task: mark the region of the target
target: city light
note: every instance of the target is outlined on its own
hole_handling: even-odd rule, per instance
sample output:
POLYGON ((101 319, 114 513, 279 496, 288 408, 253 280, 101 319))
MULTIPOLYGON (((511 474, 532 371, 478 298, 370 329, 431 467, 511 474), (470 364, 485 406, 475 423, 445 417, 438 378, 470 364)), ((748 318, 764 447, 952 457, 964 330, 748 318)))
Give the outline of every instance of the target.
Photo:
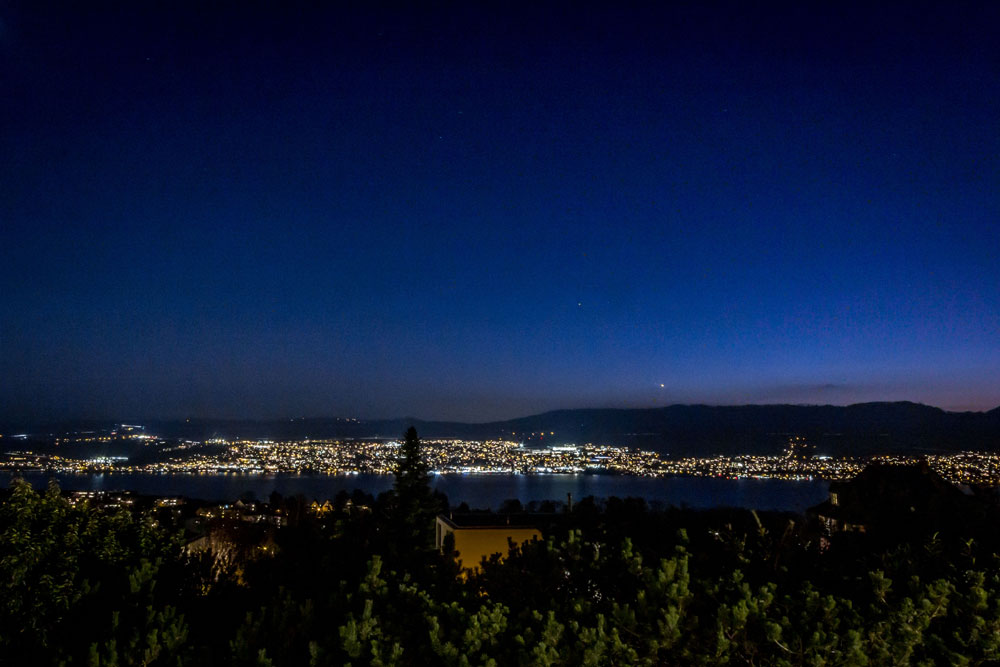
MULTIPOLYGON (((563 444, 544 447, 530 446, 511 440, 424 439, 423 449, 431 474, 604 474, 650 476, 691 476, 735 479, 746 478, 796 480, 840 480, 852 478, 870 463, 905 465, 924 459, 945 478, 957 484, 1000 484, 1000 453, 966 452, 922 456, 890 455, 837 457, 810 454, 811 448, 802 437, 791 437, 781 455, 749 455, 670 458, 657 452, 607 444, 563 444)), ((119 434, 113 438, 94 433, 56 439, 55 443, 90 446, 131 439, 141 440, 144 452, 153 447, 152 462, 138 462, 124 456, 98 455, 67 456, 16 450, 0 455, 0 471, 65 473, 198 474, 308 474, 331 475, 360 474, 391 475, 396 471, 399 441, 366 439, 310 439, 282 441, 214 438, 206 441, 166 440, 149 435, 119 434)))

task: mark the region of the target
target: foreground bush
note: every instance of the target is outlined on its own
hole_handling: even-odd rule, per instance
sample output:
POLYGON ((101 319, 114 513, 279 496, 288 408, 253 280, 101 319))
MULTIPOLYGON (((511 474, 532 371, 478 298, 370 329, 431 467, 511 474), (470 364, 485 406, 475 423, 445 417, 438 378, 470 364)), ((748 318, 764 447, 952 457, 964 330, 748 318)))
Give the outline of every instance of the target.
MULTIPOLYGON (((0 507, 0 664, 77 665, 718 665, 978 665, 1000 660, 1000 588, 995 557, 967 541, 948 544, 939 540, 874 549, 853 544, 822 550, 791 528, 771 534, 755 515, 742 526, 693 513, 675 515, 691 527, 670 536, 642 534, 614 541, 597 527, 588 534, 572 528, 484 564, 479 575, 459 580, 451 560, 418 545, 405 554, 393 546, 396 521, 385 517, 377 501, 371 512, 338 511, 335 515, 278 531, 276 549, 212 566, 184 555, 180 539, 131 514, 69 505, 54 486, 42 494, 18 481, 0 507)), ((666 516, 649 513, 651 525, 666 516)))

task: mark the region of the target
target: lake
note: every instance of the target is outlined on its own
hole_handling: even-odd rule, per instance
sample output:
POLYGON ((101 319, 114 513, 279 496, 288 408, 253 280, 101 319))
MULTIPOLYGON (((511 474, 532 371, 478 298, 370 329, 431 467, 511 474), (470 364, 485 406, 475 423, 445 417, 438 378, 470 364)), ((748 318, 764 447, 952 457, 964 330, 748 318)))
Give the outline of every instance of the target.
MULTIPOLYGON (((505 500, 515 498, 523 502, 551 500, 565 502, 569 493, 576 500, 592 495, 598 498, 631 496, 644 498, 651 503, 699 508, 725 506, 769 510, 802 511, 828 498, 829 482, 823 480, 795 481, 768 479, 732 479, 697 477, 641 477, 606 475, 447 474, 431 476, 431 485, 446 494, 453 506, 465 501, 473 508, 498 509, 505 500)), ((287 495, 302 494, 308 498, 333 498, 340 490, 352 491, 357 488, 374 495, 391 488, 394 477, 387 475, 345 475, 161 474, 123 474, 55 474, 62 489, 104 491, 129 490, 146 495, 180 495, 214 501, 234 500, 249 491, 264 501, 274 491, 287 495)), ((44 488, 51 476, 46 473, 29 473, 23 476, 37 488, 44 488)), ((0 472, 0 485, 7 487, 14 474, 0 472)))

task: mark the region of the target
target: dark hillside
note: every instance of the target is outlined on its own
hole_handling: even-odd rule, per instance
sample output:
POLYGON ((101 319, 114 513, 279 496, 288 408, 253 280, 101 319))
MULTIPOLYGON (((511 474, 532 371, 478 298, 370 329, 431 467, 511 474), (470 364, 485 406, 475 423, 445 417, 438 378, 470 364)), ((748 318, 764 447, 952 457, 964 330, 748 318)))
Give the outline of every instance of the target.
POLYGON ((472 423, 425 421, 412 418, 366 421, 327 418, 260 421, 238 420, 205 420, 146 422, 148 431, 167 437, 201 440, 215 437, 284 439, 325 438, 396 438, 411 424, 426 438, 511 439, 535 445, 588 442, 636 446, 675 456, 748 453, 773 454, 781 451, 790 435, 805 436, 821 455, 861 455, 877 453, 924 453, 969 450, 1000 451, 1000 408, 985 412, 948 412, 935 407, 908 402, 854 404, 849 406, 759 405, 728 406, 682 405, 641 409, 587 409, 559 410, 510 420, 477 424, 472 423))

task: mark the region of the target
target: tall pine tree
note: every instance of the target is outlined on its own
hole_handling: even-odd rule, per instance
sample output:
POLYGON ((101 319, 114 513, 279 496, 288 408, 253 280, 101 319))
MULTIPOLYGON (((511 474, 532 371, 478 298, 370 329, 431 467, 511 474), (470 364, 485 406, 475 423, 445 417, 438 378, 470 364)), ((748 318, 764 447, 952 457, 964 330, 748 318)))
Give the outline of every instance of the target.
POLYGON ((420 441, 416 429, 412 426, 406 431, 399 453, 394 483, 396 516, 401 544, 404 549, 428 549, 432 547, 433 527, 434 518, 440 508, 430 486, 429 473, 429 466, 422 454, 420 441))
POLYGON ((430 497, 429 474, 429 466, 422 456, 421 445, 416 429, 411 426, 405 433, 403 442, 400 448, 395 476, 394 489, 399 500, 405 505, 417 503, 430 497))

